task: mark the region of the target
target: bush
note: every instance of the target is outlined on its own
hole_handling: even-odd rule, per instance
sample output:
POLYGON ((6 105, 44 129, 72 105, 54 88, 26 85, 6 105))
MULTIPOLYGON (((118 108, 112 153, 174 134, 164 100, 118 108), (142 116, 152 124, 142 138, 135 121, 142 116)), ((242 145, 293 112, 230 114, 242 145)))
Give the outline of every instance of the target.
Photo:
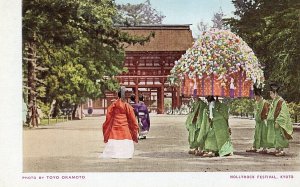
MULTIPOLYGON (((230 108, 230 114, 238 116, 238 115, 242 116, 246 116, 253 115, 254 111, 254 109, 255 101, 251 99, 242 98, 240 99, 234 99, 229 102, 230 108)), ((290 102, 291 103, 287 103, 291 115, 292 121, 293 123, 297 123, 299 121, 300 117, 300 103, 290 102)), ((269 103, 272 103, 272 101, 269 101, 269 103)))
POLYGON ((234 99, 229 102, 230 112, 230 114, 235 115, 246 116, 253 115, 254 111, 254 103, 255 103, 253 99, 243 98, 237 98, 239 99, 234 99))
POLYGON ((290 102, 291 103, 287 103, 287 105, 289 109, 291 115, 292 121, 293 123, 297 123, 300 117, 300 103, 290 102))

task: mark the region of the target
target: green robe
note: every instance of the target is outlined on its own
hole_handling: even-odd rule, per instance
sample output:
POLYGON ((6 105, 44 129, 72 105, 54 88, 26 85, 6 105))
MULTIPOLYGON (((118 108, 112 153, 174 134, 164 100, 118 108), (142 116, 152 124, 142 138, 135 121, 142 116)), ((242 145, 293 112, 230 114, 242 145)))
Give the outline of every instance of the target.
POLYGON ((292 138, 293 128, 291 120, 290 115, 286 102, 280 97, 276 97, 273 101, 271 105, 270 111, 269 111, 267 119, 268 130, 267 141, 269 144, 273 144, 276 149, 286 148, 290 146, 289 145, 288 139, 292 138), (275 119, 274 115, 277 105, 280 100, 283 100, 282 105, 279 114, 276 119, 275 119), (277 128, 275 128, 275 124, 277 124, 280 126, 277 128))
POLYGON ((219 102, 215 102, 215 106, 213 109, 213 114, 212 125, 209 129, 207 135, 207 137, 205 143, 205 150, 210 151, 218 152, 219 156, 224 156, 233 152, 233 145, 232 145, 230 136, 229 131, 228 120, 229 116, 228 111, 228 107, 224 104, 219 102))
POLYGON ((207 116, 208 111, 207 104, 204 103, 202 113, 199 113, 197 124, 200 125, 200 128, 197 134, 196 135, 196 143, 201 150, 203 150, 205 146, 205 142, 207 138, 210 128, 209 122, 208 119, 208 114, 207 116))
POLYGON ((267 142, 267 126, 266 121, 261 118, 261 114, 263 110, 264 106, 267 101, 263 99, 255 103, 255 112, 254 110, 255 118, 255 123, 256 121, 255 130, 253 146, 256 149, 260 149, 261 147, 266 148, 271 146, 272 148, 272 145, 268 145, 267 142))
POLYGON ((195 102, 192 107, 192 110, 188 115, 186 122, 186 127, 189 133, 188 139, 189 143, 191 149, 198 148, 200 143, 197 140, 198 135, 199 137, 200 127, 202 122, 202 118, 203 110, 204 109, 206 105, 202 100, 199 100, 195 102), (197 118, 197 120, 193 122, 193 120, 196 116, 197 118))

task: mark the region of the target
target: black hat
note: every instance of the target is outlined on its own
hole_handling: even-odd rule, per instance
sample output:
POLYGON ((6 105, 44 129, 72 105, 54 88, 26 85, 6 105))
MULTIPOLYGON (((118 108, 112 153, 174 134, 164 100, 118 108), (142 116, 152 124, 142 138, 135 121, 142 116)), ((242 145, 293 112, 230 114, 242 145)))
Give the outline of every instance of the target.
POLYGON ((135 101, 135 95, 133 94, 131 94, 130 99, 131 101, 135 101))
POLYGON ((210 95, 206 96, 207 101, 210 102, 215 100, 213 95, 210 95))
POLYGON ((142 95, 143 94, 139 95, 139 101, 143 101, 144 100, 144 96, 142 95))
POLYGON ((260 96, 262 95, 262 89, 254 85, 253 87, 254 89, 254 94, 260 96))
POLYGON ((270 91, 272 91, 278 93, 279 89, 280 89, 280 85, 274 82, 272 82, 268 85, 270 86, 270 91))

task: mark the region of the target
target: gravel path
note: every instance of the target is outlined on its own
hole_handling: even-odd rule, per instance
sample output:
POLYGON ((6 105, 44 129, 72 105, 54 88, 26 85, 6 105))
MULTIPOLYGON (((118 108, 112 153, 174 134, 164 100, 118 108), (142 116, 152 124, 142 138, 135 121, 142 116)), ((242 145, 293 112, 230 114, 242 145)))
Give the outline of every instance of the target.
POLYGON ((254 120, 230 118, 230 125, 232 129, 232 139, 235 151, 233 156, 226 157, 202 158, 187 154, 188 149, 187 134, 184 123, 186 116, 154 115, 151 118, 151 128, 147 139, 135 144, 135 155, 133 159, 101 159, 99 156, 104 148, 101 126, 105 118, 104 116, 98 117, 87 117, 83 120, 65 122, 51 126, 45 126, 35 129, 24 129, 23 134, 23 171, 26 172, 125 172, 187 172, 187 171, 194 172, 234 171, 238 172, 245 171, 300 171, 300 165, 299 153, 300 147, 299 128, 294 131, 294 138, 290 143, 290 148, 286 150, 288 155, 284 157, 275 157, 271 155, 263 155, 255 153, 246 153, 245 150, 251 147, 254 130, 254 120))

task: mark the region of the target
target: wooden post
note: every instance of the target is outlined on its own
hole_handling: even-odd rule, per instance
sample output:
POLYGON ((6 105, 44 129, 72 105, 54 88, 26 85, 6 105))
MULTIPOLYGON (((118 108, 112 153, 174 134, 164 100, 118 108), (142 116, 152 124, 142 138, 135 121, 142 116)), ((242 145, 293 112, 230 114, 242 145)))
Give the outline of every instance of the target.
MULTIPOLYGON (((161 114, 164 114, 164 85, 162 85, 161 88, 161 114)), ((164 81, 161 83, 164 84, 164 81)))
POLYGON ((151 93, 151 89, 150 87, 150 92, 149 103, 149 107, 147 107, 151 110, 149 111, 152 112, 151 104, 152 102, 151 93))
POLYGON ((176 91, 174 87, 170 88, 172 89, 172 100, 171 109, 172 111, 174 107, 175 109, 177 99, 175 98, 177 98, 176 95, 177 97, 176 91))
POLYGON ((138 83, 138 78, 136 78, 135 83, 135 102, 137 103, 139 100, 139 96, 138 93, 139 95, 138 89, 138 85, 139 81, 138 83))
POLYGON ((164 86, 161 86, 161 87, 156 90, 158 90, 157 93, 157 114, 163 114, 164 112, 164 86))
POLYGON ((157 114, 161 114, 161 109, 160 111, 161 107, 161 88, 157 88, 157 114))
POLYGON ((182 103, 180 95, 181 93, 180 88, 177 88, 177 92, 176 103, 176 107, 182 106, 180 105, 182 104, 181 101, 182 103))
POLYGON ((137 84, 135 87, 135 94, 134 92, 135 96, 135 101, 136 103, 139 102, 139 88, 137 84))

